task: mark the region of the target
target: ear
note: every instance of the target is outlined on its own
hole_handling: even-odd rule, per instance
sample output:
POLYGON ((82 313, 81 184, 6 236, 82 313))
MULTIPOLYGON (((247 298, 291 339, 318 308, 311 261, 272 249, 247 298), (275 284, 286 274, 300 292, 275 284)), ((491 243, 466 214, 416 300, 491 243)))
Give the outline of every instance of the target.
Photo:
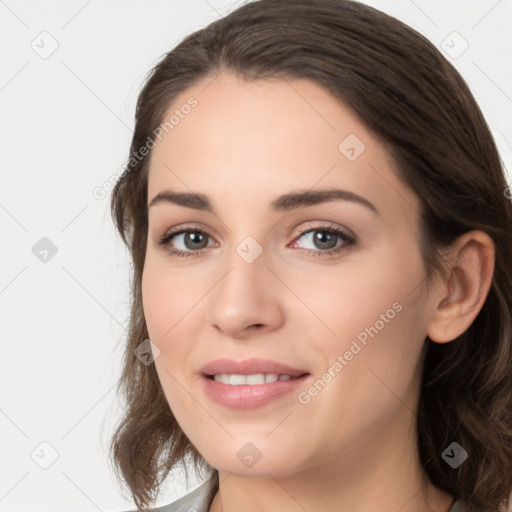
POLYGON ((428 337, 435 342, 442 343, 451 341, 467 330, 474 320, 483 306, 491 285, 494 270, 495 256, 495 244, 491 237, 483 231, 472 231, 462 235, 456 240, 450 253, 455 255, 450 262, 450 271, 437 289, 434 299, 437 305, 431 315, 428 327, 428 337))

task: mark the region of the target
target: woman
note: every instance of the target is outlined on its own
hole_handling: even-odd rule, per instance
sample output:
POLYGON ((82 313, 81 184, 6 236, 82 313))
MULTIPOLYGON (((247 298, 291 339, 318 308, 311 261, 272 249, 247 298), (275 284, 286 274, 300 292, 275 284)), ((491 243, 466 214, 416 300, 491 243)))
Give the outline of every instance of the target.
POLYGON ((139 97, 129 161, 112 194, 112 215, 133 259, 131 322, 121 381, 127 409, 111 441, 112 458, 140 510, 148 509, 169 471, 189 461, 211 476, 200 488, 161 510, 237 511, 247 510, 496 512, 507 508, 512 487, 512 271, 512 207, 500 158, 486 122, 463 78, 428 40, 393 17, 351 0, 261 0, 249 3, 181 41, 152 71, 139 97))

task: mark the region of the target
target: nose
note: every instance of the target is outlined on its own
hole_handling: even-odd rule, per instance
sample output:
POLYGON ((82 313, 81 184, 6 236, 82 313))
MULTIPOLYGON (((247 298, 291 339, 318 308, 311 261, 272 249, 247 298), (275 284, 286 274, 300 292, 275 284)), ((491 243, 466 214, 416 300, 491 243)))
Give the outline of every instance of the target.
POLYGON ((264 252, 254 261, 249 262, 234 251, 228 263, 228 268, 209 294, 208 313, 209 324, 227 336, 234 338, 245 338, 255 331, 260 333, 277 329, 281 326, 284 320, 284 310, 281 301, 283 285, 268 266, 268 262, 264 252))

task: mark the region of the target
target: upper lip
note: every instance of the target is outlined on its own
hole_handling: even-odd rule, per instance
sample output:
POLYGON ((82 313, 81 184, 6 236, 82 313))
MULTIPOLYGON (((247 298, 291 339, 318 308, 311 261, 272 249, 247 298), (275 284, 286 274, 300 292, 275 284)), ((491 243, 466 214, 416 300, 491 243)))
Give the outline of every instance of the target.
POLYGON ((298 377, 308 372, 307 370, 296 368, 268 359, 252 358, 238 361, 233 359, 221 358, 208 363, 202 367, 200 371, 205 375, 210 376, 216 374, 236 374, 247 375, 264 373, 275 373, 281 375, 289 375, 293 377, 298 377))

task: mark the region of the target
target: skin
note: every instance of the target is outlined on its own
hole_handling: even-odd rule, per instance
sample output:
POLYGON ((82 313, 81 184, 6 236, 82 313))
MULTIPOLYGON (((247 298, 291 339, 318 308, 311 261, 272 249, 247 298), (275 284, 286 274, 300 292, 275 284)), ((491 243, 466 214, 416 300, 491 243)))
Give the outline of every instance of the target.
POLYGON ((165 120, 192 95, 199 104, 154 147, 149 171, 148 202, 162 190, 204 193, 211 199, 216 215, 165 202, 150 208, 146 259, 142 281, 144 311, 150 338, 161 352, 154 361, 166 398, 180 426, 204 458, 220 472, 220 487, 209 512, 262 511, 426 511, 447 512, 454 498, 434 487, 425 477, 416 451, 415 418, 427 334, 437 343, 449 342, 468 328, 483 304, 490 286, 494 261, 494 243, 485 233, 474 231, 461 237, 450 254, 451 270, 426 294, 425 273, 418 245, 419 198, 396 177, 386 151, 351 111, 319 86, 309 80, 244 82, 227 72, 185 91, 169 108, 165 120), (301 389, 306 391, 350 346, 364 329, 374 325, 397 301, 403 308, 354 356, 308 404, 300 403, 295 392, 254 410, 234 410, 213 403, 203 392, 198 372, 202 365, 219 357, 264 357, 308 370, 313 376, 301 389), (336 200, 285 212, 269 212, 268 205, 276 196, 298 190, 318 190, 333 187, 355 192, 374 204, 379 214, 354 201, 336 200), (323 246, 316 244, 311 234, 324 225, 333 225, 358 238, 352 247, 338 237, 330 246, 346 246, 337 254, 322 256, 323 246), (172 227, 198 227, 207 232, 208 245, 186 245, 182 234, 163 248, 155 242, 172 227), (237 254, 236 247, 249 235, 261 246, 262 254, 249 264, 237 254), (351 133, 365 144, 365 150, 352 162, 337 147, 351 133), (238 451, 249 441, 261 451, 261 459, 249 469, 237 458, 238 451), (168 255, 167 248, 186 250, 206 247, 200 255, 185 257, 168 255))

